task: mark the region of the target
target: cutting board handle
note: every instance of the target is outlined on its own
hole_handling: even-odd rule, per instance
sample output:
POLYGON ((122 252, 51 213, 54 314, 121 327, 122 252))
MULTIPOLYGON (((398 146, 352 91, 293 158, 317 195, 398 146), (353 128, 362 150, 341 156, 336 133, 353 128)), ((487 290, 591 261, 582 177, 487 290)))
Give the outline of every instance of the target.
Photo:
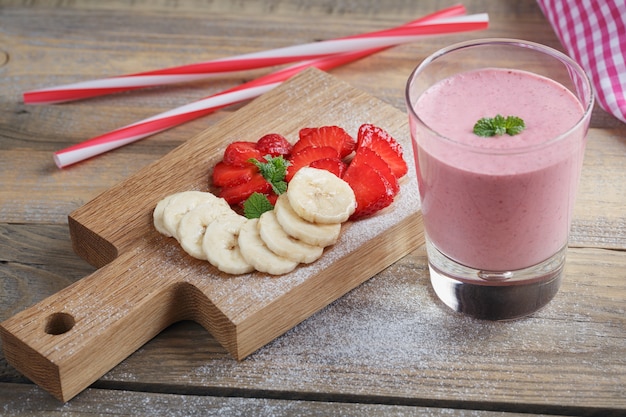
POLYGON ((121 256, 99 270, 0 324, 4 353, 8 362, 30 379, 64 402, 70 399, 103 375, 172 323, 186 319, 205 321, 198 314, 196 306, 205 305, 208 301, 201 292, 189 284, 169 281, 158 276, 147 276, 140 263, 143 258, 129 254, 121 256))

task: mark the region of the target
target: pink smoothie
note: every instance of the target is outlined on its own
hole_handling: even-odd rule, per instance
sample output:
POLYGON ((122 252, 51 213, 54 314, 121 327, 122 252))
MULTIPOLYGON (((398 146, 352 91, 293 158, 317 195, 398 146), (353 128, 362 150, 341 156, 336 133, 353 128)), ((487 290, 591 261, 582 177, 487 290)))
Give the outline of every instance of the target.
POLYGON ((567 243, 572 211, 584 149, 586 127, 580 122, 584 110, 574 95, 560 84, 535 74, 515 70, 484 69, 459 74, 438 83, 421 95, 414 107, 422 123, 412 120, 411 132, 417 144, 415 152, 423 216, 428 238, 441 252, 460 263, 473 268, 494 271, 514 270, 532 266, 552 256, 567 243), (472 132, 474 123, 482 117, 493 117, 498 114, 519 116, 525 121, 526 129, 516 136, 479 137, 472 132))

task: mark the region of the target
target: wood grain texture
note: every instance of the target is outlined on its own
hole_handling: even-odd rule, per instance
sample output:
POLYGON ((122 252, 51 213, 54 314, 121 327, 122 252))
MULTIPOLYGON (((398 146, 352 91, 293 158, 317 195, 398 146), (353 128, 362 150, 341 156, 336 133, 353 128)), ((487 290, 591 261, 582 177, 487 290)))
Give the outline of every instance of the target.
POLYGON ((621 273, 626 267, 623 254, 604 250, 571 249, 568 255, 567 276, 557 298, 545 309, 526 320, 509 323, 486 323, 463 319, 451 314, 437 302, 429 287, 423 248, 419 248, 372 279, 242 362, 236 363, 219 343, 198 325, 182 323, 168 329, 106 375, 95 386, 182 394, 215 395, 226 390, 243 395, 263 391, 290 398, 336 398, 359 398, 360 402, 373 398, 386 403, 390 401, 425 405, 442 404, 466 407, 471 403, 479 409, 489 406, 492 397, 500 399, 499 409, 545 412, 563 412, 564 408, 574 415, 611 415, 610 409, 619 410, 625 394, 624 376, 626 372, 623 335, 624 321, 623 299, 626 295, 621 273), (431 391, 437 392, 439 400, 432 399, 431 391))
POLYGON ((458 408, 488 409, 489 404, 497 404, 498 410, 575 415, 610 415, 615 410, 623 410, 625 405, 624 307, 622 301, 626 295, 626 286, 619 271, 626 270, 626 260, 621 252, 574 249, 569 250, 564 282, 560 292, 547 307, 524 320, 497 323, 471 320, 449 312, 436 298, 428 281, 424 249, 420 248, 243 361, 235 364, 199 326, 183 323, 169 329, 105 376, 102 381, 114 385, 140 383, 169 386, 166 391, 174 391, 182 380, 184 389, 206 394, 235 386, 242 392, 262 390, 280 393, 289 392, 289 398, 332 398, 342 401, 353 397, 359 402, 373 397, 384 403, 394 402, 431 406, 445 404, 458 408), (148 365, 160 360, 159 368, 148 365))
POLYGON ((571 232, 570 245, 586 247, 601 247, 622 250, 626 250, 626 171, 624 158, 626 154, 626 131, 622 133, 605 129, 590 129, 577 198, 574 209, 574 218, 571 232))
POLYGON ((200 322, 237 359, 242 359, 424 243, 414 162, 405 115, 393 108, 318 70, 308 70, 256 100, 219 124, 199 135, 70 214, 69 223, 74 250, 92 265, 102 268, 89 276, 0 324, 5 356, 12 365, 64 402, 70 399, 172 323, 185 319, 200 322), (220 273, 207 262, 196 261, 186 256, 173 239, 161 236, 152 226, 152 212, 158 201, 168 195, 185 190, 209 190, 209 171, 220 159, 226 145, 234 140, 252 140, 270 132, 277 132, 296 142, 300 128, 311 126, 338 125, 355 134, 362 123, 372 123, 384 128, 402 144, 410 171, 401 183, 402 190, 391 207, 371 218, 343 225, 339 241, 319 261, 277 278, 258 273, 235 277, 220 273))
POLYGON ((276 399, 182 395, 159 393, 146 394, 129 391, 117 391, 98 389, 88 389, 71 402, 62 405, 31 385, 24 385, 0 383, 0 402, 8 412, 3 417, 30 416, 68 416, 81 417, 109 415, 139 417, 143 416, 150 417, 158 416, 179 417, 217 415, 264 416, 283 417, 281 416, 326 417, 332 415, 378 417, 509 417, 548 417, 543 415, 479 411, 457 410, 446 408, 434 408, 377 404, 362 404, 316 401, 287 401, 276 399))
MULTIPOLYGON (((403 404, 418 415, 487 415, 508 416, 507 412, 614 417, 624 413, 626 393, 626 327, 624 305, 626 190, 626 125, 596 107, 593 116, 568 253, 568 275, 558 296, 547 308, 525 320, 512 323, 490 324, 460 318, 445 311, 429 288, 423 247, 415 250, 366 283, 239 363, 201 326, 187 322, 173 325, 94 383, 100 389, 87 391, 63 406, 36 386, 24 385, 26 379, 0 355, 0 381, 15 383, 0 386, 0 415, 40 415, 149 414, 149 405, 158 404, 158 414, 176 415, 185 401, 198 405, 187 414, 213 406, 225 414, 235 405, 251 411, 244 398, 266 405, 277 399, 285 409, 309 400, 323 408, 321 414, 374 415, 380 410, 360 407, 375 402, 384 407, 380 415, 394 415, 392 405, 403 404)), ((67 215, 241 108, 237 105, 62 171, 52 163, 52 151, 244 82, 268 71, 260 70, 203 81, 93 99, 57 106, 24 106, 20 93, 29 89, 175 65, 394 26, 456 2, 435 1, 266 0, 252 3, 217 0, 68 1, 2 0, 0 12, 0 320, 6 319, 92 273, 95 269, 72 252, 67 215)), ((465 0, 469 12, 489 12, 491 29, 482 32, 429 38, 393 49, 331 71, 338 78, 404 112, 403 89, 408 73, 432 51, 456 41, 489 36, 519 37, 563 50, 534 0, 503 1, 465 0)), ((303 414, 317 415, 305 405, 303 414)))

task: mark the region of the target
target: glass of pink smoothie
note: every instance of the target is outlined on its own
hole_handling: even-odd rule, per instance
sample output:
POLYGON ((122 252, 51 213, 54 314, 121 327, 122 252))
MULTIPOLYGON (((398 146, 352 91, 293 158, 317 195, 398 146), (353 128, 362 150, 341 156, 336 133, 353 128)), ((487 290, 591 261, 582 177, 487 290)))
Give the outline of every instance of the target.
POLYGON ((422 62, 411 75, 407 83, 406 96, 426 237, 431 282, 438 297, 452 309, 481 319, 504 320, 526 316, 546 305, 557 294, 562 278, 572 213, 581 170, 588 127, 594 100, 590 81, 578 64, 562 53, 546 46, 520 40, 504 39, 480 39, 453 45, 436 52, 422 62), (482 118, 488 128, 474 131, 475 124, 482 118))

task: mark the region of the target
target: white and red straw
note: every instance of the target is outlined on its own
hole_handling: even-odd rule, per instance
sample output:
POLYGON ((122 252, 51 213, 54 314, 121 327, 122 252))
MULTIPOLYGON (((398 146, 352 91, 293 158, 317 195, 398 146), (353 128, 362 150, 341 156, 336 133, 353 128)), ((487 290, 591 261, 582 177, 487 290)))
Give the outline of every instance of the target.
MULTIPOLYGON (((125 145, 210 113, 224 107, 256 97, 274 88, 290 77, 307 68, 312 67, 327 70, 361 58, 394 45, 416 40, 425 36, 484 29, 488 26, 488 18, 486 14, 463 16, 465 9, 461 6, 453 6, 394 29, 374 33, 386 33, 380 37, 367 38, 370 34, 341 39, 347 40, 357 39, 360 43, 352 45, 356 48, 342 53, 329 52, 324 56, 309 60, 277 71, 244 84, 232 88, 197 101, 115 130, 54 153, 54 159, 58 167, 62 168, 125 145), (423 33, 406 36, 391 36, 387 34, 399 29, 428 28, 423 33), (392 38, 395 43, 389 43, 392 38)), ((103 90, 101 85, 97 88, 92 84, 88 84, 85 89, 74 88, 67 90, 62 87, 46 90, 49 99, 51 93, 58 94, 52 102, 65 101, 118 91, 143 87, 143 75, 137 75, 139 83, 133 85, 135 75, 92 81, 96 84, 119 78, 124 80, 125 85, 103 90)), ((199 74, 192 72, 188 74, 178 74, 179 77, 190 75, 197 78, 199 74)), ((164 78, 159 84, 171 82, 172 78, 164 78)), ((301 53, 297 59, 307 56, 301 53)), ((297 47, 282 48, 292 50, 297 47)), ((273 62, 273 56, 268 57, 273 62)))
MULTIPOLYGON (((475 21, 469 20, 464 21, 462 28, 458 28, 459 21, 448 22, 443 19, 436 21, 430 18, 420 20, 420 24, 409 24, 390 29, 330 40, 280 48, 169 68, 70 84, 25 92, 23 98, 25 104, 48 104, 80 99, 145 87, 198 80, 213 75, 272 66, 317 58, 333 54, 366 49, 387 47, 414 41, 421 36, 479 29, 484 21, 483 16, 477 15, 475 21)), ((458 9, 458 5, 449 9, 458 9)))

